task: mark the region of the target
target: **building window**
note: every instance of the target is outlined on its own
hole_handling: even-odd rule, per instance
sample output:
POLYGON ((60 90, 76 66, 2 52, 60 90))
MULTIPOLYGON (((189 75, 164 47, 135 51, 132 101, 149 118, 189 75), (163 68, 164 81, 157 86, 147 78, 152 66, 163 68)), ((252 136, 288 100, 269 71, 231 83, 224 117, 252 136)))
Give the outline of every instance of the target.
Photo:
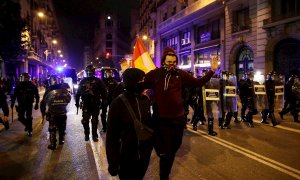
POLYGON ((167 20, 168 16, 167 18, 167 13, 168 12, 164 13, 163 21, 167 20))
POLYGON ((275 0, 277 1, 272 1, 272 21, 276 21, 291 17, 298 16, 300 15, 300 1, 298 0, 275 0))
POLYGON ((176 36, 177 37, 172 37, 166 40, 166 46, 171 47, 175 50, 177 49, 178 41, 178 37, 176 36))
POLYGON ((187 32, 184 32, 180 35, 181 39, 181 47, 186 47, 190 45, 191 43, 191 32, 189 31, 185 31, 187 32))
POLYGON ((253 51, 247 46, 242 46, 239 51, 238 53, 237 60, 237 74, 239 79, 243 77, 242 76, 243 74, 248 72, 252 72, 254 71, 253 62, 254 60, 253 55, 253 51))
POLYGON ((180 56, 180 61, 179 66, 181 66, 180 68, 184 68, 186 67, 182 67, 182 66, 186 66, 190 68, 191 64, 191 54, 190 53, 186 53, 181 55, 180 56))
POLYGON ((214 21, 211 23, 211 29, 212 27, 211 32, 211 40, 218 39, 220 38, 220 25, 219 27, 220 22, 219 19, 214 21))
POLYGON ((173 9, 171 13, 172 16, 176 14, 176 7, 177 6, 173 7, 173 9))
POLYGON ((246 9, 243 9, 236 11, 233 12, 232 27, 232 33, 233 33, 245 30, 250 29, 251 22, 250 21, 249 12, 249 8, 244 8, 246 9))
POLYGON ((220 57, 220 48, 218 45, 217 47, 211 48, 202 48, 199 50, 195 51, 195 60, 194 64, 196 75, 201 75, 201 73, 203 69, 207 69, 211 67, 211 58, 212 56, 216 56, 220 57))
POLYGON ((106 40, 112 40, 112 35, 111 34, 107 34, 106 36, 106 40))
POLYGON ((105 27, 108 28, 113 27, 113 21, 111 20, 106 20, 105 23, 105 27))

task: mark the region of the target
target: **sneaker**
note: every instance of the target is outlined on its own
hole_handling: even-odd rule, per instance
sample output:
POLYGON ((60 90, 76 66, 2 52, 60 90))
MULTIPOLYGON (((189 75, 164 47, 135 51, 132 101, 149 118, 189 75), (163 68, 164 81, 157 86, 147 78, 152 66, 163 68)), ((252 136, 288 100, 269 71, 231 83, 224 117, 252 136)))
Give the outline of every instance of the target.
POLYGON ((193 125, 193 128, 191 128, 195 131, 197 131, 197 125, 193 125))
POLYGON ((89 135, 85 135, 85 141, 89 141, 89 135))
POLYGON ((210 132, 207 134, 211 136, 216 136, 218 134, 214 131, 210 132))
POLYGON ((49 146, 48 144, 48 149, 53 150, 57 149, 56 148, 56 145, 50 144, 49 146))
POLYGON ((64 144, 64 139, 59 139, 59 143, 60 145, 64 144))
POLYGON ((93 140, 94 142, 98 142, 98 137, 94 136, 93 135, 93 140))
POLYGON ((234 123, 240 123, 240 121, 236 118, 234 118, 234 123))
POLYGON ((224 128, 227 129, 231 129, 230 125, 224 125, 224 128))
POLYGON ((7 131, 9 128, 9 122, 8 121, 6 122, 3 121, 1 117, 0 119, 0 123, 2 123, 7 131))
POLYGON ((269 122, 265 120, 262 120, 261 123, 268 124, 269 124, 269 122))
POLYGON ((284 119, 282 112, 279 112, 280 118, 283 119, 284 119))
POLYGON ((275 122, 272 123, 273 127, 274 127, 280 124, 280 123, 275 121, 275 122))
POLYGON ((254 127, 253 123, 249 123, 251 122, 248 123, 249 127, 253 128, 254 127))

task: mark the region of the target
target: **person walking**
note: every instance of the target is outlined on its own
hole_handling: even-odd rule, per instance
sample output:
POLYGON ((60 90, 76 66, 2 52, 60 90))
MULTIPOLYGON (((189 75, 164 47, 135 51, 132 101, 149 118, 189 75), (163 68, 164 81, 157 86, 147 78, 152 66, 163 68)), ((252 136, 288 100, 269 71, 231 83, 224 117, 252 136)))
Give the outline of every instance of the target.
POLYGON ((77 92, 76 96, 75 105, 78 109, 80 106, 80 97, 82 101, 82 123, 84 130, 85 137, 85 141, 89 141, 89 136, 90 132, 89 121, 91 117, 92 129, 92 133, 93 141, 97 142, 98 140, 98 136, 97 129, 99 120, 98 119, 100 108, 101 103, 107 103, 107 89, 105 85, 102 80, 96 77, 95 76, 95 67, 92 65, 88 65, 85 69, 86 76, 80 83, 77 92))
POLYGON ((49 81, 50 86, 47 89, 42 99, 40 107, 42 115, 46 114, 46 118, 49 122, 49 126, 48 129, 50 136, 49 141, 50 139, 50 144, 48 145, 48 149, 55 150, 56 148, 56 143, 57 141, 56 136, 56 132, 58 129, 59 137, 59 143, 60 145, 64 144, 64 139, 66 127, 67 115, 67 106, 71 100, 71 95, 64 83, 61 83, 59 78, 55 75, 53 75, 49 78, 50 83, 49 81), (46 110, 46 106, 48 106, 48 109, 46 113, 46 110))
POLYGON ((144 90, 143 81, 145 74, 142 70, 135 68, 127 68, 123 74, 123 81, 126 88, 126 91, 112 101, 109 110, 107 123, 106 146, 106 150, 108 165, 108 172, 113 176, 119 175, 120 180, 142 180, 146 172, 148 167, 153 146, 153 141, 151 138, 147 140, 139 140, 135 126, 135 121, 132 117, 128 108, 130 105, 138 121, 151 128, 154 126, 153 122, 151 118, 150 107, 151 103, 148 97, 142 93, 144 90), (124 103, 122 98, 125 98, 129 105, 124 103))
POLYGON ((279 113, 279 114, 282 120, 283 118, 284 120, 284 115, 291 111, 291 103, 293 100, 292 87, 294 83, 295 76, 293 74, 288 80, 284 86, 284 105, 282 109, 279 113))
POLYGON ((211 69, 205 76, 200 79, 193 77, 189 73, 177 68, 178 60, 175 50, 169 47, 166 47, 163 53, 161 63, 161 67, 148 72, 145 77, 145 87, 152 90, 153 94, 153 114, 157 124, 156 132, 158 136, 155 146, 157 154, 160 158, 160 179, 168 179, 169 177, 176 153, 180 147, 182 142, 183 133, 186 123, 186 117, 184 114, 184 104, 182 100, 182 87, 190 86, 191 87, 202 87, 213 75, 215 70, 219 67, 217 58, 212 58, 211 69))
POLYGON ((9 114, 9 110, 7 102, 7 98, 5 92, 1 86, 0 89, 0 108, 2 109, 4 117, 3 115, 3 118, 0 117, 0 123, 4 125, 5 129, 8 130, 9 128, 9 117, 8 119, 9 114))
POLYGON ((238 84, 239 94, 241 101, 242 106, 241 111, 241 121, 248 123, 248 124, 250 127, 254 127, 253 122, 253 115, 257 115, 257 111, 255 102, 254 85, 253 78, 253 74, 252 72, 248 72, 244 74, 243 73, 243 78, 240 80, 238 84), (247 115, 246 113, 247 110, 247 115))
POLYGON ((32 110, 34 101, 35 99, 35 103, 34 108, 36 111, 39 107, 39 98, 40 100, 38 89, 31 81, 30 74, 28 73, 22 73, 20 76, 20 81, 16 86, 14 92, 11 97, 11 109, 13 109, 16 99, 18 103, 18 106, 16 106, 16 110, 18 113, 18 119, 25 127, 25 131, 27 131, 27 135, 31 137, 32 135, 32 121, 33 119, 32 114, 32 110))
POLYGON ((107 121, 106 120, 107 114, 107 110, 114 97, 114 93, 116 89, 117 85, 118 87, 118 82, 114 77, 113 69, 111 68, 106 68, 102 70, 102 71, 103 74, 102 79, 107 88, 108 92, 107 101, 101 105, 101 118, 102 128, 101 132, 106 132, 107 127, 106 126, 107 121))

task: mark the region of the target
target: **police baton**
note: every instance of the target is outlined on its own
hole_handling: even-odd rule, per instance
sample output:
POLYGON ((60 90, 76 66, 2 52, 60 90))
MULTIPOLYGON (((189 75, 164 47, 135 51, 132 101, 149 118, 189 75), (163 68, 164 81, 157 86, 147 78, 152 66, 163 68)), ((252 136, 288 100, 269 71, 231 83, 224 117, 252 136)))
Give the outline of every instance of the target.
POLYGON ((12 110, 12 123, 13 121, 13 108, 11 108, 12 110))

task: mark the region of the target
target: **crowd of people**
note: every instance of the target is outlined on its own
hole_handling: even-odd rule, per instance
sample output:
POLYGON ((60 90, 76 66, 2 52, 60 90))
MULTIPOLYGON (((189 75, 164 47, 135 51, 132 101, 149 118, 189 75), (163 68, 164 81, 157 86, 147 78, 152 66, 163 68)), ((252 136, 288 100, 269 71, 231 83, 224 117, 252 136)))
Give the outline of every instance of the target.
MULTIPOLYGON (((287 83, 273 72, 268 74, 266 79, 260 82, 256 81, 252 73, 246 73, 238 82, 236 76, 230 72, 224 71, 219 74, 214 73, 219 67, 219 57, 213 57, 211 61, 211 70, 204 70, 201 76, 195 77, 189 72, 177 68, 178 58, 173 48, 165 48, 162 56, 161 67, 150 71, 146 74, 137 68, 128 68, 123 71, 121 83, 115 79, 111 68, 103 69, 102 78, 96 78, 94 65, 88 65, 85 70, 86 76, 80 82, 75 97, 75 107, 82 110, 82 123, 85 141, 90 141, 90 122, 91 124, 91 135, 94 142, 98 142, 98 127, 100 111, 102 127, 100 133, 106 133, 106 150, 108 165, 108 172, 113 176, 118 175, 120 179, 143 179, 150 161, 152 150, 154 150, 159 158, 160 179, 165 180, 169 179, 175 156, 182 143, 183 133, 187 123, 191 121, 193 130, 197 131, 199 125, 207 123, 208 135, 214 136, 218 135, 214 130, 214 119, 218 119, 218 128, 223 129, 229 129, 232 117, 235 123, 243 121, 253 128, 253 116, 260 113, 261 117, 261 123, 268 123, 269 118, 274 127, 279 124, 274 115, 275 104, 279 96, 284 98, 284 107, 279 113, 282 120, 285 114, 291 111, 295 122, 299 122, 298 117, 300 96, 300 84, 298 76, 291 76, 287 83), (239 95, 241 102, 240 118, 238 118, 238 100, 237 95, 239 95), (148 129, 150 134, 148 138, 139 138, 148 129), (189 107, 193 110, 192 120, 188 119, 189 107)), ((48 131, 50 135, 48 149, 55 150, 57 146, 56 132, 58 131, 58 145, 64 144, 64 139, 67 122, 67 112, 71 97, 69 84, 64 83, 62 78, 53 75, 48 77, 46 89, 40 104, 40 110, 43 118, 49 121, 48 131)), ((11 97, 11 108, 15 107, 18 113, 18 119, 24 126, 28 136, 32 136, 32 109, 38 109, 40 99, 38 89, 31 80, 29 73, 22 73, 20 80, 11 97)), ((4 113, 4 117, 0 119, 7 129, 9 128, 8 118, 9 110, 4 92, 0 88, 0 97, 1 107, 4 113)))

